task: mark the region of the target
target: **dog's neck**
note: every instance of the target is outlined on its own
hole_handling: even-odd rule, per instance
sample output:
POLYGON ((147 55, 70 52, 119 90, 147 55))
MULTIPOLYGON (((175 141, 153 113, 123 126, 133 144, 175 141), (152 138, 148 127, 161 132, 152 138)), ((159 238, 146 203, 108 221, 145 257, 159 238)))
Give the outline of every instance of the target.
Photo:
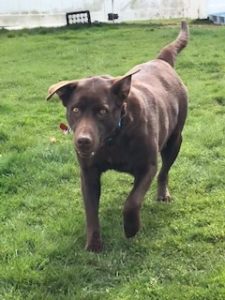
POLYGON ((122 129, 124 126, 124 118, 126 114, 126 110, 125 107, 122 107, 122 108, 119 121, 118 121, 117 125, 111 135, 106 138, 105 140, 105 144, 109 146, 113 145, 116 139, 120 134, 122 129))
POLYGON ((123 119, 122 116, 119 120, 119 121, 115 129, 112 134, 108 137, 106 138, 105 143, 105 144, 110 146, 113 145, 115 140, 119 135, 123 127, 123 119))

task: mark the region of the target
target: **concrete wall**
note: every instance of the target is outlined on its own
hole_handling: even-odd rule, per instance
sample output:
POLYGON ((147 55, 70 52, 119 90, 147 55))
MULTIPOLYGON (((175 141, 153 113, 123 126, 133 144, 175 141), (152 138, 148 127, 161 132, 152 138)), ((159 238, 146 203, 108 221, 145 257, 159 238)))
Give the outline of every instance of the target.
POLYGON ((205 18, 207 15, 207 0, 54 0, 12 0, 8 1, 0 0, 0 26, 9 27, 27 27, 50 26, 61 26, 65 25, 65 13, 72 11, 89 9, 91 13, 91 17, 92 21, 99 21, 103 22, 107 21, 107 14, 110 12, 119 13, 119 21, 167 18, 205 18))

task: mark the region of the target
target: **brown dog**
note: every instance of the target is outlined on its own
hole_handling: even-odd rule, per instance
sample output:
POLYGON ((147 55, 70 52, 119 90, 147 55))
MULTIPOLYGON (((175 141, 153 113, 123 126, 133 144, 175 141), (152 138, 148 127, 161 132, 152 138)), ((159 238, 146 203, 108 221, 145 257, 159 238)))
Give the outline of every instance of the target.
POLYGON ((123 77, 115 78, 108 76, 96 76, 79 80, 65 81, 57 83, 50 87, 47 99, 51 98, 55 93, 59 96, 67 110, 67 118, 74 135, 74 143, 81 170, 81 182, 86 214, 87 228, 87 238, 86 249, 97 252, 102 250, 98 213, 100 193, 100 179, 102 172, 111 169, 131 173, 134 177, 134 185, 125 203, 123 212, 125 236, 132 237, 138 232, 140 225, 140 209, 145 195, 157 171, 157 155, 159 151, 162 158, 162 166, 158 176, 158 199, 162 201, 170 201, 170 195, 168 189, 168 173, 178 154, 182 140, 182 131, 187 113, 187 93, 185 87, 173 68, 177 54, 186 46, 188 39, 188 25, 182 21, 180 33, 176 40, 163 49, 155 60, 136 66, 123 77))

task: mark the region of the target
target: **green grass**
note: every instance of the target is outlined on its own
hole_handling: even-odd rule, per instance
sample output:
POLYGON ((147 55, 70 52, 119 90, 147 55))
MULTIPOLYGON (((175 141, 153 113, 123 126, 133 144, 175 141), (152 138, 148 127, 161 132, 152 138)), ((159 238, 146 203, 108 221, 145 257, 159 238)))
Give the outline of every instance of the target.
POLYGON ((58 128, 59 123, 65 120, 64 108, 56 99, 50 102, 45 101, 48 87, 59 80, 76 79, 95 74, 122 75, 134 65, 155 57, 162 46, 174 39, 178 31, 177 24, 164 22, 156 24, 105 25, 88 28, 70 29, 51 29, 25 30, 16 32, 0 31, 0 223, 0 299, 91 299, 121 300, 131 299, 176 300, 185 299, 224 300, 225 294, 225 172, 225 61, 224 42, 225 28, 206 24, 192 24, 190 43, 178 58, 176 69, 189 89, 190 97, 189 114, 184 133, 184 140, 180 154, 171 172, 170 187, 174 200, 170 205, 158 204, 155 200, 155 182, 146 197, 142 212, 142 229, 134 239, 126 240, 124 236, 121 211, 126 196, 131 188, 132 177, 110 171, 103 176, 103 192, 101 200, 100 217, 105 248, 102 254, 84 252, 85 236, 84 214, 80 191, 79 169, 74 154, 70 136, 64 136, 58 128), (56 143, 51 143, 50 137, 56 137, 56 143))

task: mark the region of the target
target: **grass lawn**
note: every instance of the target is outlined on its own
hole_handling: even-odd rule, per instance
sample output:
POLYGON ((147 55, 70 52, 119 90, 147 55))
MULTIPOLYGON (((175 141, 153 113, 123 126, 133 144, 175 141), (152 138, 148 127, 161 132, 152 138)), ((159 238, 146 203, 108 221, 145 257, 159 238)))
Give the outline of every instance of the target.
POLYGON ((74 155, 71 135, 64 136, 58 128, 60 122, 65 122, 65 110, 57 99, 45 102, 48 87, 59 80, 76 79, 95 74, 122 75, 134 65, 155 57, 161 47, 174 39, 180 27, 176 23, 170 24, 103 25, 77 29, 43 29, 13 32, 0 31, 0 299, 85 299, 115 300, 138 299, 178 300, 182 299, 225 300, 225 86, 225 56, 224 45, 225 27, 206 24, 192 24, 190 43, 178 58, 176 68, 189 90, 190 97, 189 114, 184 133, 184 140, 180 154, 170 174, 170 189, 174 200, 169 206, 155 202, 155 182, 146 197, 142 212, 142 228, 134 239, 126 240, 123 233, 122 209, 125 198, 131 188, 132 177, 122 173, 108 172, 102 177, 103 191, 101 200, 100 217, 105 249, 100 255, 84 251, 85 237, 85 226, 84 213, 80 190, 79 168, 74 155), (52 136, 57 140, 52 142, 52 136))

